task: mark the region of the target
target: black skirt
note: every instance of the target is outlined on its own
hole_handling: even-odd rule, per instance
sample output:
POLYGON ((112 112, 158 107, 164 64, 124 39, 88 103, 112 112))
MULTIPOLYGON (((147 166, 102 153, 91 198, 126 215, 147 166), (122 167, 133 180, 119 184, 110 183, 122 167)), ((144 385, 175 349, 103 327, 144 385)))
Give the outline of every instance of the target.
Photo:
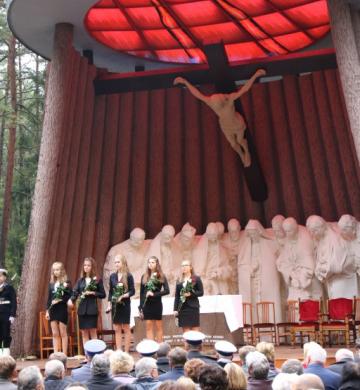
POLYGON ((90 315, 84 314, 86 315, 78 315, 79 321, 79 328, 82 329, 93 329, 97 328, 97 324, 98 316, 96 315, 90 315))
POLYGON ((50 321, 58 321, 63 323, 63 324, 67 325, 68 321, 68 311, 67 304, 64 302, 59 302, 51 307, 49 310, 50 321))
POLYGON ((131 309, 130 302, 123 302, 123 304, 119 303, 115 304, 116 303, 112 303, 112 315, 113 323, 116 324, 130 324, 130 317, 131 309))
POLYGON ((197 308, 193 308, 189 306, 184 303, 181 308, 179 313, 178 314, 179 327, 199 327, 200 325, 200 316, 199 309, 197 308))
POLYGON ((162 315, 163 307, 161 299, 161 297, 148 297, 148 298, 145 304, 142 309, 143 310, 144 320, 162 320, 162 315))

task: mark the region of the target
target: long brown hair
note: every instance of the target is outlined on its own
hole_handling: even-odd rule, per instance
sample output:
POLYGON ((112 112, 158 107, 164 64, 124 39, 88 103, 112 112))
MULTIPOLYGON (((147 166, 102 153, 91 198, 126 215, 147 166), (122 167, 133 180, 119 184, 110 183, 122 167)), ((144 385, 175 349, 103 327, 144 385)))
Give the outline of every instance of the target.
POLYGON ((63 283, 68 281, 68 278, 65 269, 64 264, 61 262, 57 262, 57 261, 52 264, 51 268, 50 283, 54 283, 58 281, 59 283, 63 283), (54 274, 54 267, 56 266, 60 266, 61 269, 61 273, 59 278, 57 278, 54 274))
POLYGON ((159 260, 156 256, 152 256, 148 258, 147 263, 147 267, 146 271, 143 275, 142 278, 142 282, 145 283, 150 279, 151 275, 153 272, 157 272, 158 274, 158 279, 162 282, 164 282, 164 274, 161 267, 159 260), (154 259, 156 262, 156 267, 155 271, 150 270, 148 263, 150 259, 154 259))
MULTIPOLYGON (((84 257, 83 266, 86 260, 87 261, 91 263, 91 267, 90 276, 92 278, 97 276, 97 268, 96 263, 94 258, 90 257, 86 257, 85 259, 84 257)), ((85 272, 84 271, 84 267, 82 267, 81 275, 80 276, 81 278, 85 278, 86 276, 85 272)))
MULTIPOLYGON (((123 283, 125 291, 128 291, 128 278, 129 270, 127 261, 125 256, 121 254, 122 255, 116 255, 115 257, 115 261, 118 257, 119 258, 121 263, 122 275, 121 280, 119 280, 117 281, 123 283)), ((117 271, 116 272, 117 274, 117 271)))

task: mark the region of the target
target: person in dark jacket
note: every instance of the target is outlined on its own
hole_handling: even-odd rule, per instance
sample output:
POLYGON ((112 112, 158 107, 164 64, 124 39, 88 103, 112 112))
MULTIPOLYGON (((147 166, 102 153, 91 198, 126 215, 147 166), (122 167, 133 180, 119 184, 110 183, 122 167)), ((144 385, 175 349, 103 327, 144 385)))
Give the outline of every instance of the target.
POLYGON ((224 368, 226 364, 231 363, 233 358, 233 355, 237 350, 234 344, 224 340, 220 340, 215 343, 214 347, 216 351, 218 356, 217 363, 220 367, 224 368))
POLYGON ((228 387, 228 380, 226 372, 222 368, 217 365, 206 365, 200 370, 199 377, 199 383, 201 390, 226 390, 228 387))
POLYGON ((79 298, 78 314, 79 322, 79 327, 81 332, 84 345, 89 339, 97 339, 97 324, 98 316, 97 299, 104 299, 106 296, 102 280, 97 277, 96 266, 95 260, 90 257, 84 259, 83 268, 81 277, 77 282, 73 290, 72 296, 69 302, 69 306, 72 306, 75 301, 79 298))
POLYGON ((70 377, 65 377, 65 368, 62 362, 54 359, 46 362, 45 367, 45 390, 62 390, 66 388, 72 381, 70 377))
POLYGON ((158 374, 156 360, 152 358, 148 357, 144 357, 137 362, 135 366, 135 371, 136 379, 131 385, 127 385, 127 389, 136 390, 151 390, 155 389, 159 387, 160 383, 158 379, 158 374))
POLYGON ((86 384, 90 390, 112 390, 119 386, 119 382, 110 377, 110 363, 109 359, 106 355, 102 354, 98 354, 92 359, 91 368, 91 375, 90 379, 86 383, 86 384))
POLYGON ((59 262, 53 262, 51 269, 51 273, 48 291, 48 298, 46 308, 46 319, 50 321, 53 339, 53 347, 55 352, 63 351, 67 356, 68 346, 68 337, 67 333, 68 313, 67 302, 71 296, 71 284, 67 277, 63 263, 59 262))
POLYGON ((360 389, 360 364, 356 362, 352 361, 348 361, 343 367, 341 384, 339 390, 356 390, 360 389))
POLYGON ((188 360, 193 359, 199 359, 203 360, 207 364, 216 364, 216 358, 201 353, 202 343, 205 338, 205 336, 202 332, 196 331, 191 330, 184 333, 183 337, 186 343, 187 357, 188 360))
POLYGON ((7 283, 7 277, 8 273, 6 269, 0 269, 0 348, 4 349, 4 354, 10 355, 10 346, 12 338, 11 339, 10 327, 14 320, 16 315, 17 302, 16 301, 16 294, 14 289, 11 285, 7 283))
POLYGON ((265 355, 257 351, 249 352, 246 357, 246 364, 248 368, 248 372, 249 376, 248 381, 248 390, 272 390, 272 379, 268 379, 268 375, 270 367, 269 363, 265 355))
POLYGON ((171 349, 168 355, 171 369, 167 373, 161 374, 158 378, 159 381, 163 382, 167 380, 173 380, 175 381, 182 376, 184 376, 184 366, 187 360, 187 353, 184 349, 179 347, 174 347, 176 348, 171 349))
POLYGON ((131 312, 130 297, 135 294, 134 279, 128 268, 127 259, 122 255, 115 256, 115 262, 116 271, 110 275, 108 304, 107 312, 113 311, 112 312, 113 325, 115 330, 115 335, 116 349, 122 349, 122 332, 124 332, 124 351, 129 353, 131 336, 130 327, 130 316, 131 312))
POLYGON ((335 355, 335 363, 327 367, 330 369, 330 370, 340 375, 342 375, 342 371, 344 366, 348 362, 354 361, 354 355, 352 351, 348 349, 342 348, 337 351, 335 355))
POLYGON ((164 343, 160 343, 159 348, 156 354, 157 360, 158 371, 160 375, 169 371, 170 369, 169 359, 167 356, 171 348, 170 344, 167 342, 162 342, 164 343))

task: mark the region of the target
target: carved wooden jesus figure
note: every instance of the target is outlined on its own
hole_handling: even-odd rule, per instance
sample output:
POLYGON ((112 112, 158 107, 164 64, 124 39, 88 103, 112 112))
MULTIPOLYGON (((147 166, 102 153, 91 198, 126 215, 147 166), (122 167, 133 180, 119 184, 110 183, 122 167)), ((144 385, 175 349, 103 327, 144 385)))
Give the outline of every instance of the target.
POLYGON ((202 93, 184 78, 180 77, 175 78, 174 85, 183 84, 188 88, 191 94, 208 105, 216 114, 219 119, 219 124, 222 131, 232 147, 239 155, 245 168, 251 166, 251 158, 248 147, 248 143, 244 136, 246 125, 244 118, 235 108, 234 102, 250 89, 257 78, 265 75, 266 71, 260 68, 238 91, 225 94, 218 93, 207 96, 202 93))

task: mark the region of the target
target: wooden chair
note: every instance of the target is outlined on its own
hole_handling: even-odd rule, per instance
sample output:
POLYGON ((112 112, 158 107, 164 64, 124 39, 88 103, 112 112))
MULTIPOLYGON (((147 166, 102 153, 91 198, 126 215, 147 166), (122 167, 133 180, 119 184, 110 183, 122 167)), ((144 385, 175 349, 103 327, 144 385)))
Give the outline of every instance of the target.
POLYGON ((46 318, 46 311, 40 311, 39 316, 39 331, 40 353, 40 358, 44 360, 44 352, 46 352, 46 358, 49 354, 49 352, 53 352, 53 341, 50 323, 46 318))
POLYGON ((323 345, 327 337, 330 347, 332 344, 332 334, 344 334, 346 347, 349 348, 350 342, 350 334, 352 333, 354 339, 355 336, 354 311, 354 300, 345 298, 337 298, 335 299, 328 299, 326 302, 326 313, 321 315, 320 328, 320 344, 323 345))
POLYGON ((303 338, 306 337, 310 341, 318 341, 319 321, 321 312, 320 311, 321 305, 320 300, 299 300, 298 306, 299 310, 299 322, 292 326, 290 330, 291 334, 291 345, 294 346, 295 344, 297 334, 300 338, 300 344, 303 345, 303 338))
POLYGON ((253 345, 254 341, 253 336, 254 336, 253 329, 253 314, 252 312, 253 308, 251 303, 245 302, 241 305, 243 305, 243 327, 244 343, 247 344, 253 345))
POLYGON ((261 342, 261 337, 266 335, 271 337, 271 340, 275 345, 277 341, 276 323, 275 312, 275 306, 274 302, 264 301, 256 303, 257 324, 256 322, 253 326, 255 339, 255 342, 261 342))
POLYGON ((291 342, 291 328, 297 324, 298 304, 298 300, 289 300, 288 302, 287 300, 286 313, 286 321, 281 323, 277 323, 276 325, 277 329, 277 342, 279 346, 281 343, 281 338, 284 338, 285 342, 286 345, 289 338, 289 340, 290 344, 291 342))
POLYGON ((112 349, 115 348, 115 333, 114 329, 103 329, 102 320, 102 316, 101 305, 98 309, 98 315, 97 330, 98 338, 102 340, 106 343, 106 345, 112 349))
POLYGON ((359 333, 360 325, 360 298, 358 297, 354 297, 354 329, 355 333, 354 337, 355 339, 360 336, 358 336, 360 332, 359 333))
POLYGON ((81 337, 80 338, 80 333, 76 308, 74 307, 69 311, 68 334, 68 338, 69 342, 68 347, 70 355, 71 356, 80 355, 84 354, 81 337))

